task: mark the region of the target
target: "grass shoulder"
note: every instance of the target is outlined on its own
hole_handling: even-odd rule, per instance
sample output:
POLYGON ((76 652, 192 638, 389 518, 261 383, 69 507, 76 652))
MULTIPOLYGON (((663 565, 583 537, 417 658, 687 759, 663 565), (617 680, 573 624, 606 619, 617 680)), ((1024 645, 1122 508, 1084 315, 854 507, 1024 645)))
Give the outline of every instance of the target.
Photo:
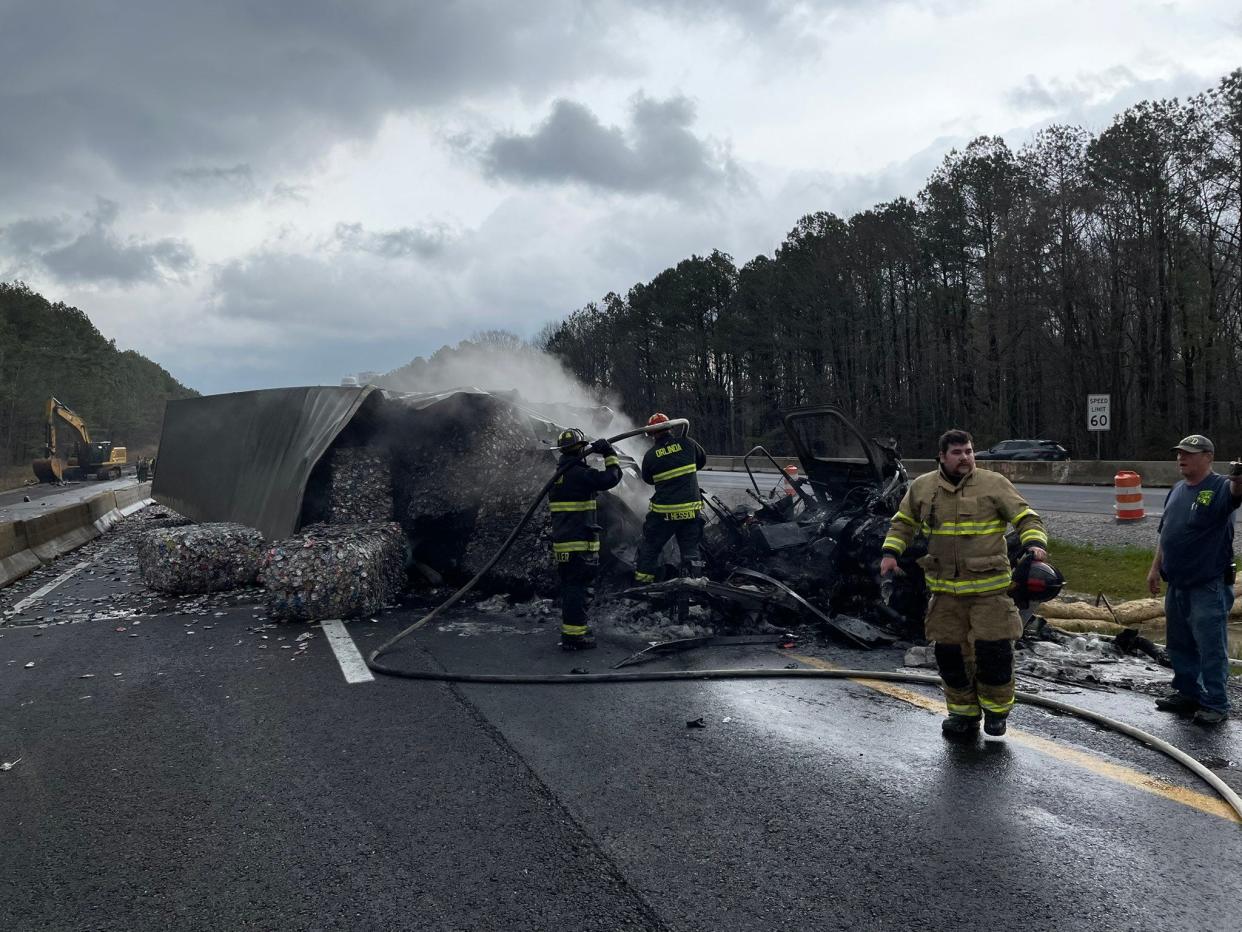
POLYGON ((1111 599, 1137 599, 1150 597, 1146 583, 1146 578, 1154 556, 1153 549, 1125 546, 1097 546, 1074 543, 1053 538, 1050 543, 1050 561, 1066 577, 1066 590, 1094 595, 1102 592, 1111 599))

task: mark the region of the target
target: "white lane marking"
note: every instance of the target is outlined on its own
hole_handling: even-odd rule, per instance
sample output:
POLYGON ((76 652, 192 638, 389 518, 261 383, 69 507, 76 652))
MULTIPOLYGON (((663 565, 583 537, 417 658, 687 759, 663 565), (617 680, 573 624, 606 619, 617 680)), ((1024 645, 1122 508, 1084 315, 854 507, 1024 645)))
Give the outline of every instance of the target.
POLYGON ((321 621, 321 626, 341 668, 347 683, 353 684, 374 681, 374 677, 342 621, 333 619, 321 621))
POLYGON ((27 606, 36 602, 65 582, 82 569, 90 565, 89 561, 85 561, 78 564, 55 579, 34 592, 29 596, 13 605, 9 610, 10 613, 19 613, 27 606))

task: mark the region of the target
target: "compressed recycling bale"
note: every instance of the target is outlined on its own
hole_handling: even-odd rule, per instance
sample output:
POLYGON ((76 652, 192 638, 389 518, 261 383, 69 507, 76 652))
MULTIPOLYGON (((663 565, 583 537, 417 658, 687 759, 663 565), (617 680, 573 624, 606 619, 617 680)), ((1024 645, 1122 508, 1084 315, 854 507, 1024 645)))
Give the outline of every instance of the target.
POLYGON ((374 613, 393 601, 403 587, 406 543, 401 526, 393 521, 350 525, 315 525, 288 539, 277 542, 268 548, 263 561, 263 578, 269 614, 277 618, 311 620, 356 617, 374 613))
POLYGON ((137 554, 140 571, 147 587, 174 594, 202 593, 230 590, 255 583, 264 552, 264 539, 257 530, 236 523, 207 523, 194 525, 157 527, 145 531, 138 539, 137 554))
MULTIPOLYGON (((552 474, 556 464, 546 452, 519 451, 510 454, 508 466, 502 481, 486 482, 480 490, 480 503, 474 526, 460 564, 463 572, 473 575, 483 568, 505 541, 552 474)), ((530 594, 553 595, 559 588, 553 561, 550 512, 545 503, 538 509, 511 548, 489 573, 487 588, 507 592, 526 599, 530 594)))
POLYGON ((388 456, 381 450, 370 447, 340 447, 332 451, 330 458, 329 521, 334 524, 354 524, 393 520, 393 486, 388 456))
MULTIPOLYGON (((504 400, 486 396, 461 395, 422 409, 408 409, 395 412, 390 428, 395 515, 415 545, 416 558, 452 580, 468 578, 482 568, 505 539, 555 469, 556 456, 541 447, 531 431, 527 415, 504 400)), ((556 590, 555 571, 550 555, 550 518, 546 508, 539 509, 510 552, 479 587, 487 592, 495 590, 550 593, 556 590)))

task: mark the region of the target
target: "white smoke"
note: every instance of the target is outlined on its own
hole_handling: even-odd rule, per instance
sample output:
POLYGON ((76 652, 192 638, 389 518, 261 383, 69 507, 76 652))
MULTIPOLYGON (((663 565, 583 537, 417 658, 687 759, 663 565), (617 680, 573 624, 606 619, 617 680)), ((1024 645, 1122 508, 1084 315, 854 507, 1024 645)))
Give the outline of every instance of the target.
MULTIPOLYGON (((452 347, 445 346, 427 358, 420 357, 377 380, 379 387, 402 392, 440 392, 471 387, 495 393, 517 392, 521 402, 538 410, 561 427, 580 427, 589 439, 618 435, 638 426, 620 410, 615 394, 587 386, 566 369, 559 359, 505 331, 488 331, 452 347), (605 406, 611 410, 611 416, 601 410, 605 406)), ((650 490, 626 482, 613 491, 638 513, 645 513, 650 490)), ((639 435, 618 444, 618 451, 640 463, 651 442, 639 435)))

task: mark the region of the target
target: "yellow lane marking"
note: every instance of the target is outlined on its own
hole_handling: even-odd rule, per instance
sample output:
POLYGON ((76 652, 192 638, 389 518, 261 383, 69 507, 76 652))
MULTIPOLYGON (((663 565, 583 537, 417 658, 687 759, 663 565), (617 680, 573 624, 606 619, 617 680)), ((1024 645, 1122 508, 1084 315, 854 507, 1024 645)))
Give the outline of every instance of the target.
MULTIPOLYGON (((1123 784, 1224 819, 1236 822, 1242 821, 1230 806, 1218 797, 1175 785, 1124 766, 1112 763, 1096 755, 1070 748, 1011 726, 1006 733, 1010 741, 1065 762, 1075 764, 1091 772, 1123 784)), ((943 703, 893 683, 862 678, 850 678, 855 682, 907 703, 940 715, 947 714, 943 703)), ((834 665, 816 658, 782 652, 784 656, 817 668, 828 670, 837 669, 834 665)))

